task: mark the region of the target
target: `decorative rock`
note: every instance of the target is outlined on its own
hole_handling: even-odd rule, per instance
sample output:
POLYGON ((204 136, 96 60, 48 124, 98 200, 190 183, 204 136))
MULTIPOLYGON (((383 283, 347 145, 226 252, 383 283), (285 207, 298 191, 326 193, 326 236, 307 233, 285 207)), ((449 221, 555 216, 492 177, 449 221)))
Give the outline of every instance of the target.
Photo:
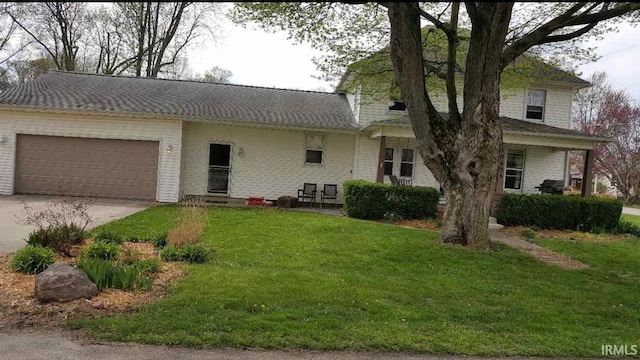
POLYGON ((104 303, 100 302, 95 302, 91 304, 94 309, 101 310, 105 308, 104 303))
POLYGON ((83 298, 90 298, 98 294, 98 290, 96 286, 82 270, 70 265, 63 263, 54 263, 44 271, 36 275, 35 284, 35 296, 42 302, 56 301, 61 302, 66 302, 83 298))

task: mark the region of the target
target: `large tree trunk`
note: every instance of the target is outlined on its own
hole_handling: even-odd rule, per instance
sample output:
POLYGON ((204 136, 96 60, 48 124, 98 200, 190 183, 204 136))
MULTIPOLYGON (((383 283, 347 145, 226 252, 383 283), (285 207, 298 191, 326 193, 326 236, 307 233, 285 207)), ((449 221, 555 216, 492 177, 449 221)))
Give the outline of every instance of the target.
MULTIPOLYGON (((426 165, 443 186, 447 205, 441 237, 441 242, 481 247, 489 247, 488 226, 489 210, 502 162, 502 130, 499 123, 501 55, 511 15, 512 4, 478 4, 472 19, 473 23, 465 69, 463 96, 464 102, 462 115, 455 106, 450 106, 448 118, 441 116, 435 108, 426 89, 422 50, 422 39, 418 3, 387 3, 391 28, 391 52, 395 76, 406 104, 419 149, 426 165)), ((452 76, 451 81, 447 81, 447 91, 450 104, 455 101, 456 93, 452 76)), ((453 28, 449 44, 456 44, 457 29, 453 28)))

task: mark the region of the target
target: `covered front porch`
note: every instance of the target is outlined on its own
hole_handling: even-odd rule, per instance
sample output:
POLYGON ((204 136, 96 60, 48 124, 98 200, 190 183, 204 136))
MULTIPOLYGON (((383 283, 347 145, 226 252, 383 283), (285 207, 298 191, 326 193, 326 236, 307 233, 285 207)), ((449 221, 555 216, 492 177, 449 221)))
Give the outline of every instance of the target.
MULTIPOLYGON (((570 184, 568 151, 585 151, 584 177, 590 185, 594 160, 594 146, 597 142, 609 140, 584 134, 571 130, 548 126, 543 124, 508 118, 501 118, 503 129, 503 142, 504 156, 503 171, 498 179, 494 201, 496 205, 502 193, 514 193, 531 194, 540 193, 540 185, 546 180, 555 180, 565 188, 570 184)), ((439 184, 424 164, 416 148, 415 136, 408 121, 395 119, 370 124, 365 130, 368 138, 378 142, 377 164, 375 182, 388 183, 392 176, 401 179, 407 179, 412 186, 431 186, 439 189, 439 184)), ((582 188, 582 196, 590 196, 592 192, 588 185, 582 188)))

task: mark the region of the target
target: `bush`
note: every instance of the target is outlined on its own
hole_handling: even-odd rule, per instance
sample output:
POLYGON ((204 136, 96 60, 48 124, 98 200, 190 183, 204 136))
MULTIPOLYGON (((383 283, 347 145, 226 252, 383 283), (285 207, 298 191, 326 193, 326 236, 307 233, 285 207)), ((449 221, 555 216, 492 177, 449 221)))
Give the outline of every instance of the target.
POLYGON ((84 255, 89 258, 93 259, 110 260, 115 260, 119 253, 119 248, 117 244, 111 243, 106 243, 102 241, 96 240, 84 250, 84 255))
POLYGON ((521 235, 526 238, 529 239, 533 239, 537 236, 536 235, 535 231, 530 228, 526 228, 522 230, 521 235))
POLYGON ((19 223, 26 225, 35 227, 36 230, 29 234, 27 243, 31 245, 39 245, 52 248, 56 252, 66 255, 70 255, 69 251, 72 245, 79 244, 84 240, 84 230, 93 220, 88 210, 92 203, 92 199, 83 198, 83 199, 64 200, 60 201, 55 200, 47 202, 44 207, 33 208, 25 202, 23 202, 24 213, 16 216, 19 223))
POLYGON ((35 245, 28 245, 25 247, 17 251, 11 261, 11 268, 13 271, 27 274, 37 274, 43 271, 56 260, 54 253, 51 249, 35 245))
POLYGON ((125 241, 121 235, 104 230, 101 230, 93 236, 94 240, 98 240, 104 243, 115 244, 121 244, 125 241))
POLYGON ((110 261, 92 258, 82 257, 77 261, 77 267, 83 270, 92 282, 94 282, 99 290, 106 288, 113 288, 125 290, 137 289, 142 290, 148 290, 152 287, 153 279, 142 275, 142 271, 134 266, 129 266, 122 264, 116 264, 110 261))
POLYGON ((640 226, 637 225, 629 221, 625 220, 620 220, 616 229, 616 233, 621 234, 630 234, 635 236, 640 237, 640 226))
POLYGON ((435 218, 440 195, 436 189, 428 187, 415 187, 373 183, 361 180, 349 180, 344 183, 344 210, 351 217, 363 219, 383 219, 386 213, 404 219, 412 219, 435 218))
POLYGON ((173 228, 167 233, 167 244, 171 246, 180 247, 184 245, 197 243, 205 229, 208 219, 208 210, 205 206, 200 206, 196 203, 188 203, 181 207, 179 215, 173 228))
POLYGON ((151 239, 151 241, 156 248, 161 249, 167 246, 167 233, 163 233, 156 236, 156 237, 151 239))
POLYGON ((84 232, 81 228, 74 224, 68 224, 64 225, 54 226, 37 229, 29 233, 26 241, 28 245, 38 245, 44 247, 48 247, 61 254, 69 255, 69 251, 72 245, 81 244, 84 240, 84 232))
POLYGON ((189 244, 181 247, 168 246, 162 250, 160 254, 162 259, 166 261, 182 261, 192 263, 204 263, 208 261, 211 255, 212 251, 202 244, 189 244))
POLYGON ((147 274, 151 274, 155 273, 159 270, 161 265, 159 260, 157 259, 145 259, 147 260, 143 260, 137 261, 131 264, 131 265, 137 269, 142 273, 147 274))
POLYGON ((610 199, 574 196, 504 194, 501 198, 499 206, 497 219, 500 224, 507 225, 520 225, 548 229, 564 229, 586 231, 600 228, 606 231, 615 230, 618 226, 619 219, 622 211, 622 202, 616 199, 610 199))

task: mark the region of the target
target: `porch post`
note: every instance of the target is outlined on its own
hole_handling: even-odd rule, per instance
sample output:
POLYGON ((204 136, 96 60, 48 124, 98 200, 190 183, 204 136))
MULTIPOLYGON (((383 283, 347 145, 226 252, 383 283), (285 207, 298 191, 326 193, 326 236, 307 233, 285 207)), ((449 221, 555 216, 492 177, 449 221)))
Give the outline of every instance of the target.
POLYGON ((586 150, 585 155, 584 169, 582 183, 581 196, 585 197, 589 197, 592 195, 593 187, 593 179, 594 155, 594 150, 586 150))
POLYGON ((381 135, 380 140, 379 157, 378 162, 378 166, 376 180, 377 183, 383 183, 384 181, 384 163, 385 155, 386 141, 386 137, 381 135))

